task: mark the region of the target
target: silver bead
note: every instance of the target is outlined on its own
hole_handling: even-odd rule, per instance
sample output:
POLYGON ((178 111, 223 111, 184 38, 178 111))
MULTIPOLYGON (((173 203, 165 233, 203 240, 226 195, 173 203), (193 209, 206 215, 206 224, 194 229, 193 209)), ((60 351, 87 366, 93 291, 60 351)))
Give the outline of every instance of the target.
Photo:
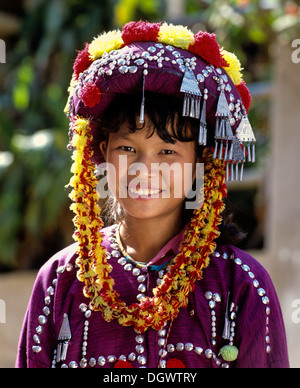
POLYGON ((50 296, 46 296, 48 297, 45 297, 44 301, 46 305, 50 305, 51 304, 51 300, 50 296))
POLYGON ((244 264, 240 267, 245 271, 248 272, 250 269, 248 265, 244 264))
POLYGON ((254 278, 253 283, 254 287, 258 288, 259 286, 259 282, 255 279, 254 278))
POLYGON ((95 366, 97 362, 95 358, 91 358, 89 361, 89 365, 92 367, 94 367, 95 366))
POLYGON ((194 347, 195 346, 191 343, 186 343, 185 346, 185 350, 190 351, 192 351, 194 347))
POLYGON ((145 298, 145 295, 141 293, 142 294, 138 294, 136 298, 137 298, 138 301, 140 301, 145 298))
POLYGON ((100 356, 97 361, 99 366, 104 366, 106 362, 106 359, 102 356, 100 356))
POLYGON ((146 292, 146 286, 144 284, 140 284, 138 288, 138 291, 142 293, 146 292))
POLYGON ((263 296, 262 299, 263 304, 267 305, 268 303, 269 305, 269 298, 267 296, 263 296))
POLYGON ((36 333, 33 337, 33 339, 36 344, 40 344, 40 339, 38 335, 36 333))
POLYGON ((143 345, 140 344, 136 346, 136 349, 137 353, 142 354, 144 352, 144 348, 143 345))
POLYGON ((119 264, 124 266, 127 262, 127 260, 123 257, 121 257, 118 261, 119 264))
POLYGON ((132 270, 132 264, 129 263, 125 265, 124 268, 125 270, 129 272, 130 271, 132 270))
POLYGON ((141 58, 136 60, 135 61, 134 63, 139 66, 143 65, 145 62, 145 60, 141 58))
POLYGON ((79 365, 80 365, 81 368, 86 368, 87 367, 87 363, 88 363, 86 358, 82 358, 79 365))
POLYGON ((116 360, 116 356, 112 355, 109 355, 107 358, 108 362, 111 363, 115 362, 116 360))
POLYGON ((258 295, 260 296, 264 296, 266 292, 265 291, 263 288, 259 288, 257 291, 258 295))
POLYGON ((216 294, 213 294, 213 300, 216 302, 221 302, 221 297, 218 293, 214 293, 216 294))
POLYGON ((40 325, 42 325, 46 324, 47 320, 47 318, 45 316, 41 315, 38 317, 38 323, 39 321, 40 325))
POLYGON ((140 275, 140 277, 139 275, 137 279, 139 283, 143 283, 146 279, 146 276, 144 275, 140 275))
POLYGON ((42 350, 41 346, 34 345, 33 347, 32 345, 32 349, 34 353, 38 353, 42 350))
POLYGON ((134 268, 132 272, 134 276, 139 276, 140 274, 140 269, 138 268, 134 268))
POLYGON ((171 353, 175 351, 175 346, 173 344, 169 344, 168 346, 167 344, 167 350, 170 354, 171 353))
POLYGON ((241 265, 242 263, 242 261, 238 258, 237 258, 234 260, 237 265, 241 265))
POLYGON ((142 344, 144 341, 144 337, 141 335, 137 335, 135 338, 135 339, 138 344, 142 344))
POLYGON ((59 266, 56 271, 57 274, 62 274, 64 271, 65 270, 65 266, 59 266))
POLYGON ((152 46, 151 45, 148 49, 149 52, 151 53, 155 53, 156 52, 156 48, 152 46))
POLYGON ((47 291, 48 295, 53 296, 54 294, 54 289, 51 285, 50 287, 48 287, 47 291))
POLYGON ((71 361, 69 364, 69 368, 78 368, 78 363, 77 365, 76 361, 71 361))
POLYGON ((203 348, 199 347, 195 347, 194 350, 195 353, 199 355, 201 355, 203 352, 203 348))
POLYGON ((119 72, 122 74, 126 74, 128 71, 128 67, 126 66, 122 66, 119 68, 119 72))
POLYGON ((184 350, 184 344, 182 343, 177 343, 176 348, 179 352, 180 351, 184 350))
POLYGON ((111 252, 114 257, 117 258, 121 257, 121 255, 119 251, 115 250, 114 250, 111 252))
POLYGON ((208 300, 212 299, 213 294, 211 294, 213 293, 209 291, 205 293, 205 298, 208 300))
POLYGON ((141 356, 141 355, 137 357, 137 360, 139 364, 144 365, 146 364, 146 360, 145 356, 141 356))
POLYGON ((205 352, 205 356, 210 359, 210 357, 211 359, 213 355, 213 351, 210 349, 206 349, 205 352))
POLYGON ((50 315, 50 311, 49 307, 45 306, 43 309, 43 314, 44 312, 45 316, 49 316, 50 315))
POLYGON ((158 345, 161 347, 165 345, 165 341, 167 341, 163 338, 160 338, 158 341, 158 345))
POLYGON ((130 66, 129 68, 129 72, 133 74, 137 72, 138 69, 137 66, 130 66))
POLYGON ((215 305, 216 305, 215 301, 211 300, 210 299, 209 304, 210 309, 214 309, 215 305))
POLYGON ((165 329, 161 329, 158 331, 158 335, 161 337, 164 337, 166 334, 166 330, 165 329))
POLYGON ((129 354, 128 359, 128 360, 132 362, 135 361, 136 357, 136 354, 132 352, 132 353, 129 354))

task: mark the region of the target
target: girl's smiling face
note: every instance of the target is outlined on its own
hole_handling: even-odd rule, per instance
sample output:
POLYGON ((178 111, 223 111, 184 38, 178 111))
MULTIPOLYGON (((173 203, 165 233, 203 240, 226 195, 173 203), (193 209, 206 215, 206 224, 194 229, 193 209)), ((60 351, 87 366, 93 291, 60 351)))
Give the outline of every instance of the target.
POLYGON ((132 133, 126 121, 117 132, 109 134, 108 142, 104 141, 100 142, 100 149, 103 154, 108 165, 107 179, 109 187, 122 207, 125 214, 135 218, 153 218, 168 215, 172 212, 181 216, 186 195, 189 191, 195 178, 197 157, 195 141, 182 142, 177 140, 171 143, 161 139, 153 128, 153 124, 146 114, 144 128, 132 133))

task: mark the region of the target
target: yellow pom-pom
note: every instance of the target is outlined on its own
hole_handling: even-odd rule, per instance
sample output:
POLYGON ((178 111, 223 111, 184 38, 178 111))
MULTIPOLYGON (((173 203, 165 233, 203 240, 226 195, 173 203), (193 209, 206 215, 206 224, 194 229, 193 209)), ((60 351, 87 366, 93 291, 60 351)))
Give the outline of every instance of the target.
POLYGON ((220 354, 224 360, 229 362, 234 361, 237 359, 239 351, 236 346, 227 345, 223 347, 222 347, 220 351, 220 354))
POLYGON ((188 50, 189 45, 194 43, 194 35, 192 31, 185 27, 181 26, 176 26, 172 24, 163 23, 160 29, 158 38, 158 42, 171 45, 180 48, 188 50))
POLYGON ((230 67, 223 67, 223 68, 227 73, 235 85, 239 85, 242 81, 243 80, 241 71, 243 70, 240 62, 236 56, 236 55, 232 53, 225 50, 223 50, 222 53, 223 58, 228 62, 229 66, 230 67))
POLYGON ((116 50, 120 48, 124 43, 121 36, 121 31, 119 30, 115 30, 107 33, 104 33, 101 35, 95 38, 91 44, 90 43, 89 50, 90 56, 92 60, 95 60, 102 57, 102 55, 106 52, 108 53, 112 51, 112 50, 116 50))

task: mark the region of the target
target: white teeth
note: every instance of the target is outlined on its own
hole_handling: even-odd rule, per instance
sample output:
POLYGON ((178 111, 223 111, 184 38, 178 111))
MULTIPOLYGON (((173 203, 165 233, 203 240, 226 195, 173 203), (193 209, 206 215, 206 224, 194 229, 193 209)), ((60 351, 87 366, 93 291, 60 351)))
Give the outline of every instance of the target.
POLYGON ((129 188, 128 190, 130 194, 136 195, 139 196, 147 196, 159 194, 160 190, 142 189, 137 189, 129 188))

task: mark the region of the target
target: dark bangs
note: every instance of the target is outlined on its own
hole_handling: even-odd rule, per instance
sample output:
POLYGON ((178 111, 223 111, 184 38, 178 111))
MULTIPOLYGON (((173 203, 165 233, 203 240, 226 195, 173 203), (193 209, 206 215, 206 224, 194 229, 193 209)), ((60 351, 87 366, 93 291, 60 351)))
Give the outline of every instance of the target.
MULTIPOLYGON (((155 131, 164 142, 173 144, 177 141, 184 142, 195 141, 195 145, 198 143, 199 125, 199 119, 182 116, 183 100, 166 95, 147 92, 145 94, 145 114, 149 117, 150 121, 153 125, 153 129, 149 136, 151 137, 155 131)), ((107 141, 110 133, 117 132, 126 121, 129 131, 133 133, 144 128, 146 124, 140 124, 139 120, 142 98, 142 93, 127 95, 120 95, 116 97, 105 113, 98 121, 99 129, 95 139, 98 144, 103 140, 107 141)), ((199 147, 199 152, 203 151, 203 147, 199 147)), ((213 141, 212 143, 207 145, 213 145, 213 141)))

